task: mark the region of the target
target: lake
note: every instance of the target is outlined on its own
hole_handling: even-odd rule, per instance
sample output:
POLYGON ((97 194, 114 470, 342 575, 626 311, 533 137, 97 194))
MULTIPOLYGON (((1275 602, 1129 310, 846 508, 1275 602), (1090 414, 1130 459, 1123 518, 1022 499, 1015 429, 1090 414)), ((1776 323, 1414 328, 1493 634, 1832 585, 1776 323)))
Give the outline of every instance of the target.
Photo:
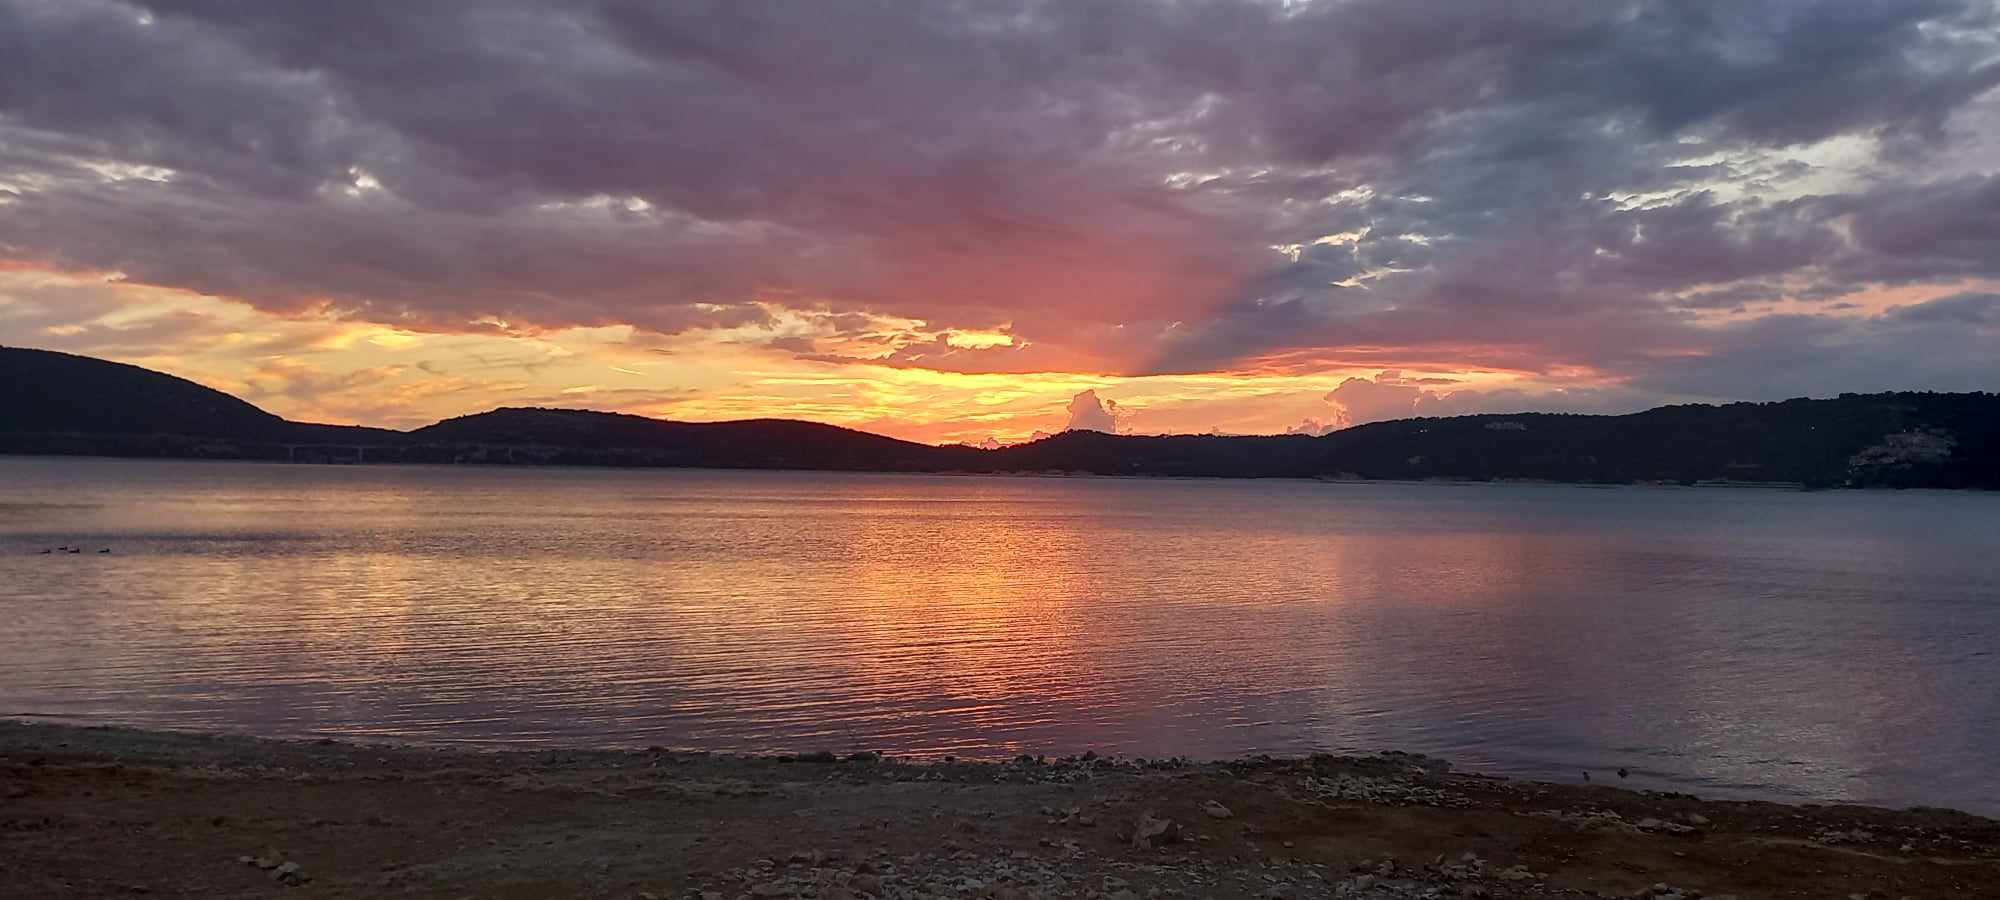
POLYGON ((2000 814, 2000 496, 1981 494, 940 476, 771 472, 316 466, 0 457, 0 714, 260 734, 525 746, 611 744, 745 751, 852 750, 983 757, 1084 752, 1200 758, 1395 748, 1441 755, 1464 769, 1561 781, 1604 781, 1713 796, 1939 805, 2000 814))

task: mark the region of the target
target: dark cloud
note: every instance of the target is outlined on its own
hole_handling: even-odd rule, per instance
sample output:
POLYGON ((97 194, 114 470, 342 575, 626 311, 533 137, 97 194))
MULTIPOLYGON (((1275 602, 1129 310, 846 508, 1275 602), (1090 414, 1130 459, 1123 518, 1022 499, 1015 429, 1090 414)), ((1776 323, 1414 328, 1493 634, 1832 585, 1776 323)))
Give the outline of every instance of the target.
POLYGON ((1964 293, 1921 303, 1892 308, 1884 314, 1884 318, 1896 324, 1921 323, 1955 323, 1969 328, 2000 329, 2000 294, 1988 293, 1964 293))
POLYGON ((1693 398, 1769 400, 1888 389, 1954 391, 1989 390, 2000 383, 2000 294, 1968 293, 1897 307, 1876 316, 1774 315, 1717 328, 1711 352, 1699 357, 1662 359, 1650 366, 1632 381, 1634 388, 1693 398))
POLYGON ((1831 212, 1850 216, 1854 253, 1840 260, 1834 270, 1843 281, 1900 283, 1959 277, 2000 277, 2000 193, 2000 174, 1984 174, 1915 185, 1891 183, 1862 194, 1830 200, 1825 204, 1831 212))
MULTIPOLYGON (((1897 346, 1917 324, 1896 316, 1770 319, 1717 328, 1696 314, 1838 299, 1872 286, 2000 277, 2000 159, 1933 179, 1923 159, 1951 141, 1954 117, 2000 85, 2000 15, 1987 0, 1566 0, 1470 5, 1452 0, 1349 0, 1345 2, 941 0, 909 4, 470 0, 282 4, 208 0, 0 0, 0 259, 124 274, 135 281, 236 297, 282 312, 329 305, 357 317, 439 330, 629 323, 649 332, 775 326, 774 309, 856 318, 831 330, 859 334, 872 314, 921 318, 934 330, 1008 324, 1016 346, 975 350, 923 343, 821 357, 966 371, 1085 370, 1124 373, 1456 364, 1538 373, 1578 370, 1709 391, 1761 383, 1729 360, 1760 346, 1804 381, 1840 373, 1777 347, 1781 336, 1867 348, 1897 346), (1816 191, 1809 147, 1834 137, 1872 148, 1863 173, 1816 191), (1719 362, 1701 378, 1658 362, 1712 356, 1719 362)), ((1990 334, 1975 330, 1953 347, 1993 356, 1990 334)), ((804 353, 813 345, 773 334, 772 346, 804 353)))

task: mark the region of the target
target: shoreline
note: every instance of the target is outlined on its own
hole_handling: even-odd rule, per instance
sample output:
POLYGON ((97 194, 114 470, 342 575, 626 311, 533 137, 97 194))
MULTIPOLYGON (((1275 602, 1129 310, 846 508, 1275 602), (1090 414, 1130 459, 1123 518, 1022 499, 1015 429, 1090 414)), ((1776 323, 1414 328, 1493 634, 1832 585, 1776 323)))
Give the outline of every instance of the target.
POLYGON ((598 466, 565 462, 415 462, 408 460, 341 462, 334 460, 267 460, 213 456, 121 456, 117 454, 41 454, 0 450, 0 457, 27 460, 121 460, 125 462, 201 462, 205 464, 251 464, 255 466, 323 466, 327 468, 471 468, 475 470, 557 470, 563 472, 783 472, 787 474, 879 474, 883 476, 933 476, 937 478, 1047 478, 1051 480, 1120 480, 1128 482, 1279 482, 1286 484, 1322 484, 1410 486, 1531 486, 1535 488, 1673 488, 1679 490, 1761 490, 1791 494, 1821 494, 1825 492, 1938 492, 1995 494, 1987 488, 1898 488, 1876 484, 1815 488, 1803 482, 1736 482, 1719 477, 1687 483, 1656 480, 1631 480, 1627 482, 1570 482, 1541 478, 1355 478, 1285 474, 1250 476, 1219 476, 1215 474, 1121 474, 1083 470, 903 470, 896 468, 781 468, 777 466, 598 466))
MULTIPOLYGON (((208 728, 167 724, 141 724, 95 717, 25 711, 0 711, 0 728, 10 725, 41 725, 84 731, 107 731, 166 737, 295 745, 338 745, 360 748, 501 757, 573 753, 600 754, 661 753, 743 761, 793 762, 830 755, 841 760, 856 753, 873 754, 886 763, 920 767, 941 764, 1004 765, 1020 758, 1007 752, 885 750, 854 745, 844 749, 817 746, 811 750, 781 747, 767 750, 717 749, 627 741, 581 739, 548 740, 462 737, 421 738, 386 734, 369 736, 333 731, 261 731, 232 727, 208 728)), ((1162 760, 1198 767, 1254 762, 1293 762, 1315 758, 1352 758, 1391 754, 1444 762, 1455 775, 1523 785, 1611 787, 1631 793, 1687 797, 1713 803, 1760 803, 1783 807, 1850 807, 1893 812, 1915 810, 1952 813, 2000 822, 2000 809, 1986 810, 1913 802, 1814 795, 1772 784, 1728 784, 1712 792, 1698 785, 1677 784, 1654 773, 1635 771, 1631 782, 1617 779, 1615 764, 1578 770, 1586 776, 1581 782, 1534 770, 1548 766, 1520 766, 1517 771, 1463 767, 1435 751, 1349 747, 1244 753, 1238 756, 1200 757, 1177 755, 1158 758, 1122 755, 1114 751, 1088 750, 1092 758, 1144 764, 1162 760)), ((1038 754, 1045 760, 1070 759, 1057 752, 1038 754)))
POLYGON ((1084 470, 997 470, 838 468, 798 468, 769 466, 635 465, 568 463, 515 463, 491 461, 438 462, 399 460, 376 461, 288 460, 220 457, 25 452, 0 450, 0 459, 62 459, 181 462, 212 464, 243 464, 281 467, 466 469, 483 470, 628 471, 669 471, 909 476, 951 478, 1074 479, 1129 481, 1311 483, 1328 485, 1562 487, 1601 489, 1628 488, 1747 491, 1782 493, 1903 493, 2000 494, 2000 489, 1977 486, 1811 485, 1804 482, 1703 479, 1689 482, 1643 479, 1620 481, 1585 481, 1514 477, 1475 478, 1471 477, 1375 478, 1332 475, 1238 475, 1142 473, 1103 473, 1084 470))
POLYGON ((78 725, 0 718, 0 896, 191 896, 458 897, 961 897, 1134 900, 1146 897, 1873 897, 2000 896, 2000 821, 1951 810, 1698 799, 1684 794, 1522 781, 1453 772, 1445 761, 1403 753, 1207 761, 1074 758, 909 763, 869 753, 744 756, 659 750, 473 749, 413 744, 367 744, 78 725))

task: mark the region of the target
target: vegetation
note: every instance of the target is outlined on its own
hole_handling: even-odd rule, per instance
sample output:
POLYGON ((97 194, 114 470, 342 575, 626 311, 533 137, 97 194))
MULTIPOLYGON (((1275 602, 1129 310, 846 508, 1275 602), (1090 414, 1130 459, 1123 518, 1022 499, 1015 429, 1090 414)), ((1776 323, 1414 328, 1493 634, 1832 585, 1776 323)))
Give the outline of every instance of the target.
POLYGON ((509 408, 451 419, 409 432, 289 422, 228 394, 143 368, 47 351, 0 348, 0 452, 341 462, 391 462, 769 468, 935 472, 1054 472, 1104 475, 1478 480, 1515 479, 1597 483, 1767 482, 1809 486, 2000 488, 2000 395, 1923 393, 1846 394, 1837 399, 1671 406, 1623 416, 1525 414, 1413 419, 1362 425, 1320 437, 1126 436, 1074 431, 1000 450, 929 446, 822 424, 774 419, 692 424, 593 411, 509 408))

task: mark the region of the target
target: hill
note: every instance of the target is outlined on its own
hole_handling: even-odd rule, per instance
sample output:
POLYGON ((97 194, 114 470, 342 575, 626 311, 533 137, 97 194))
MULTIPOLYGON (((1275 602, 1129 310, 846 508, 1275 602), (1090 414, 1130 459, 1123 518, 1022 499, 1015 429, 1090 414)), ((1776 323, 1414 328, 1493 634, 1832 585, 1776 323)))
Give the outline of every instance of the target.
POLYGON ((92 434, 148 434, 173 433, 267 438, 279 435, 290 423, 243 400, 178 377, 130 365, 44 350, 0 348, 0 430, 15 432, 44 432, 92 434))
POLYGON ((448 449, 455 461, 488 461, 698 467, 913 471, 940 471, 975 460, 979 451, 925 445, 819 423, 774 418, 705 423, 666 421, 633 415, 581 410, 530 408, 501 408, 490 412, 448 419, 406 434, 417 455, 448 449))
POLYGON ((770 468, 926 472, 1054 472, 1108 475, 1482 480, 1513 479, 1598 483, 1766 482, 1816 486, 1872 486, 2000 489, 2000 397, 1990 393, 1883 393, 1765 403, 1669 406, 1618 417, 1530 413, 1399 420, 1363 425, 1320 437, 1130 436, 1078 431, 998 450, 930 446, 818 423, 776 419, 691 423, 584 410, 503 408, 406 431, 289 422, 230 395, 140 367, 46 351, 0 348, 0 452, 253 459, 310 462, 389 462, 770 468))
POLYGON ((1338 471, 1370 478, 1502 478, 1594 483, 1738 481, 1795 483, 1814 486, 2000 487, 2000 397, 1993 394, 1885 393, 1775 402, 1669 406, 1622 416, 1535 414, 1462 416, 1377 423, 1328 434, 1326 462, 1338 471))
POLYGON ((248 458, 319 460, 325 455, 311 450, 300 456, 296 446, 396 444, 406 439, 402 433, 385 429, 291 422, 231 395, 181 378, 136 366, 52 351, 0 347, 0 452, 142 456, 248 458))

